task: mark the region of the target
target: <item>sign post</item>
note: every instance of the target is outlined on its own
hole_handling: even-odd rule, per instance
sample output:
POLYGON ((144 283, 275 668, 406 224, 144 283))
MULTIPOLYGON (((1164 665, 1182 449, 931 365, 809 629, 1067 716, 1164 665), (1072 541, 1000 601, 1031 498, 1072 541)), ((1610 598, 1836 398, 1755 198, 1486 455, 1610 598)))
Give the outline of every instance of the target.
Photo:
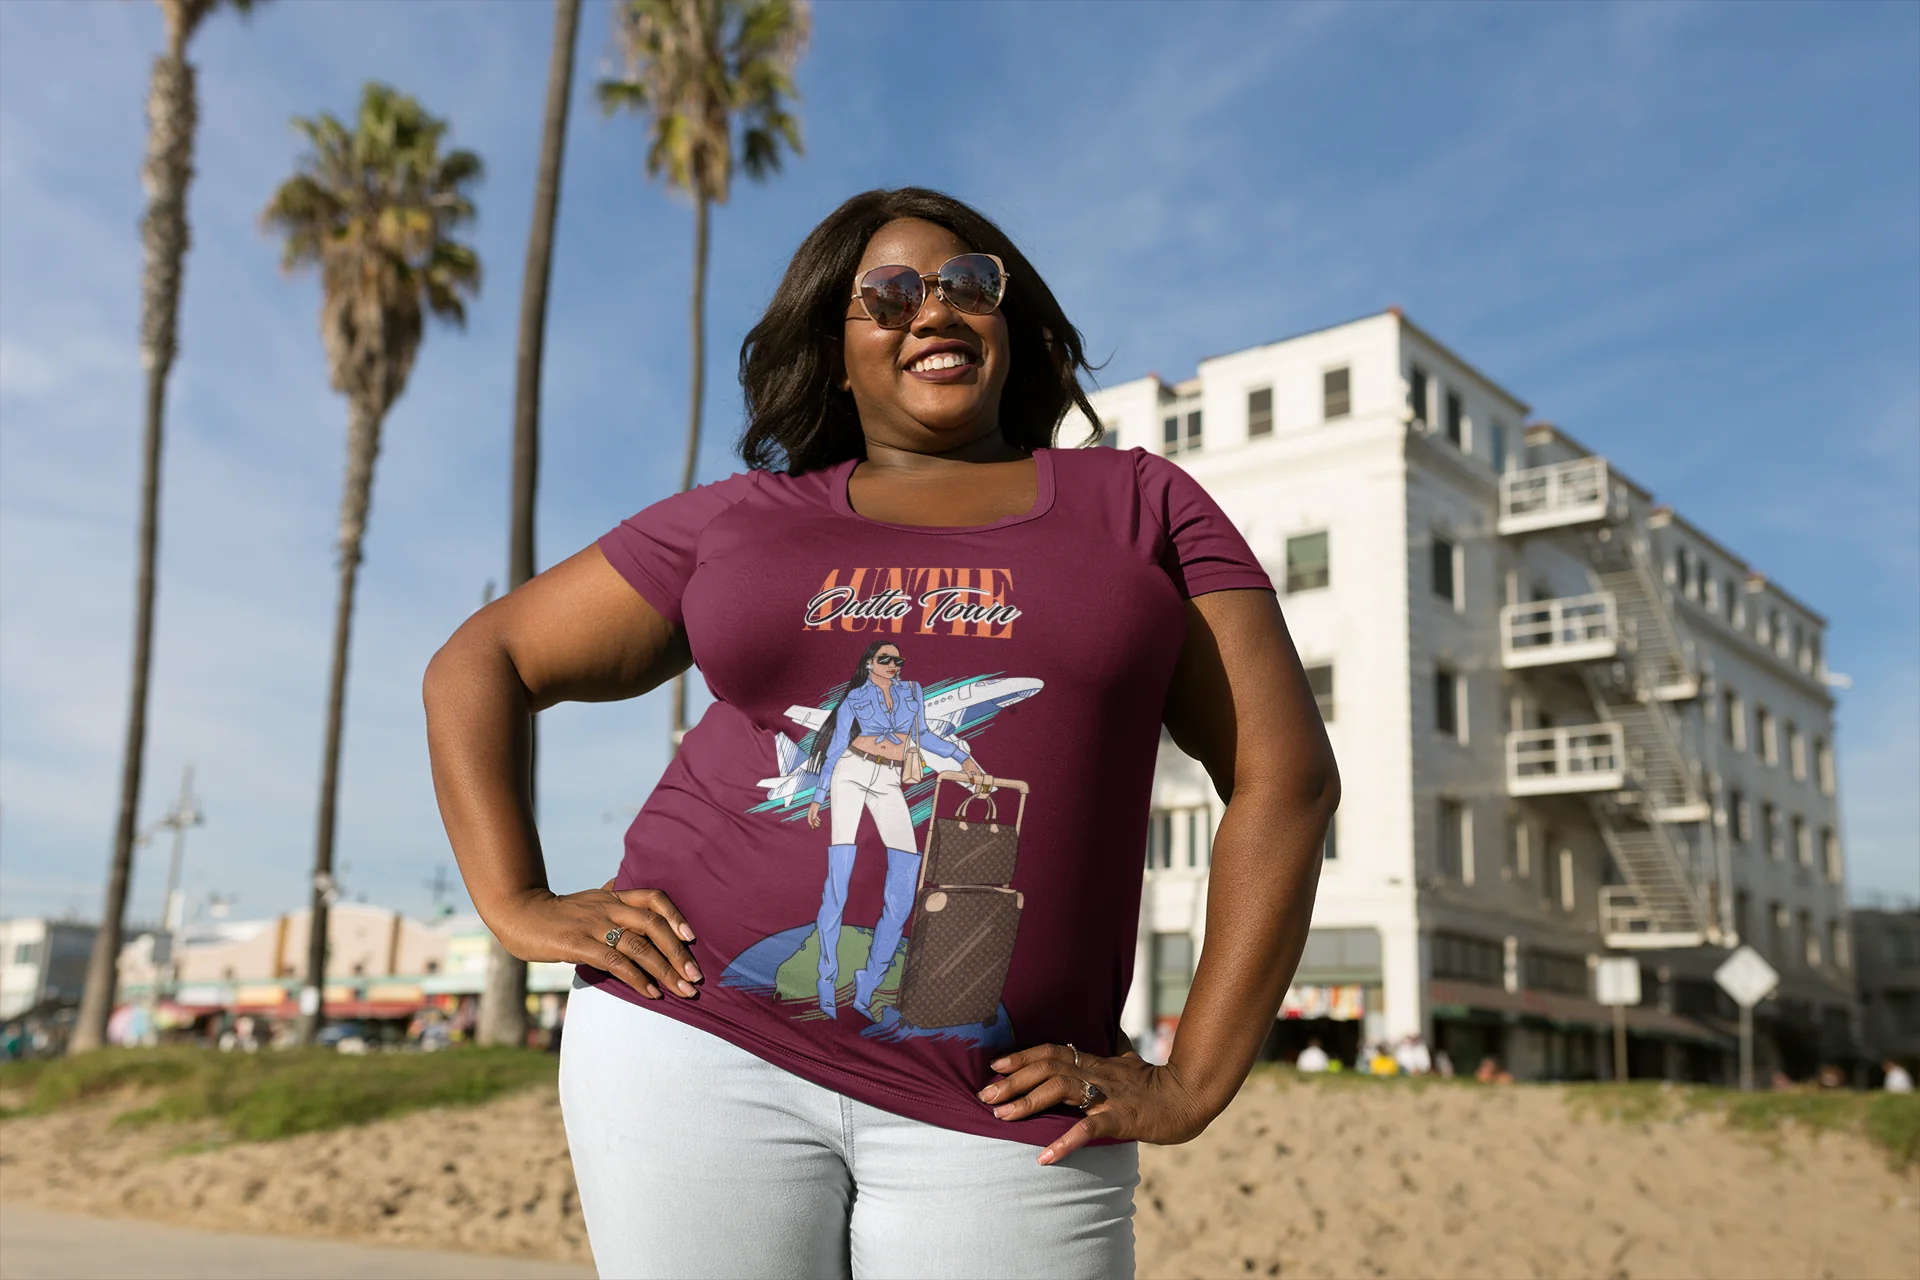
POLYGON ((1780 976, 1752 947, 1742 945, 1715 971, 1715 981, 1740 1007, 1740 1089, 1751 1092, 1753 1085, 1752 1008, 1777 988, 1780 976))
POLYGON ((1596 1002, 1613 1008, 1614 1040, 1614 1080, 1625 1081, 1629 1075, 1624 1011, 1627 1006, 1641 1003, 1640 967, 1635 959, 1623 957, 1601 959, 1595 969, 1596 1002))

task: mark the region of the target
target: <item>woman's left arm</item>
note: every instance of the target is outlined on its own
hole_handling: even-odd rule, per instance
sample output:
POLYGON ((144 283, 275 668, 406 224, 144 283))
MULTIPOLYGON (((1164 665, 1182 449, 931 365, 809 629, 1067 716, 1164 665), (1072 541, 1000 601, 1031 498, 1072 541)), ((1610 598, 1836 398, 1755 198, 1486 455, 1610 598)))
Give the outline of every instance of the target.
POLYGON ((1272 592, 1244 589, 1209 593, 1188 601, 1188 634, 1170 687, 1164 720, 1177 745, 1203 764, 1227 805, 1212 847, 1206 939, 1167 1065, 1153 1066, 1132 1053, 1106 1059, 1047 1044, 992 1062, 1007 1077, 981 1093, 1003 1119, 1017 1119, 1080 1097, 1084 1079, 1104 1093, 1082 1120, 1041 1154, 1040 1163, 1053 1163, 1095 1137, 1166 1143, 1190 1141, 1227 1107, 1243 1082, 1275 1018, 1307 939, 1326 829, 1340 798, 1338 773, 1322 719, 1272 592))

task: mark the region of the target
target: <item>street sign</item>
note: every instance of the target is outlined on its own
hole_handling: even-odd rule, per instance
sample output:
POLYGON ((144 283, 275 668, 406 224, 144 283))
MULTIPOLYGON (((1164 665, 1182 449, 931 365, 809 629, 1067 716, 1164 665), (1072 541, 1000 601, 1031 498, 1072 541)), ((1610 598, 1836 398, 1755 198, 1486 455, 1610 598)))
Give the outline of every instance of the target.
POLYGON ((1715 972, 1715 981, 1740 1008, 1740 1088, 1749 1092, 1753 1086, 1753 1006, 1777 989, 1779 974, 1751 947, 1742 945, 1715 972))
POLYGON ((1598 963, 1595 972, 1597 1002, 1604 1006, 1637 1006, 1642 1000, 1640 967, 1637 960, 1630 958, 1603 958, 1598 963))
POLYGON ((1715 981, 1742 1009, 1749 1009, 1771 994, 1778 985, 1779 975, 1751 946, 1742 946, 1715 971, 1715 981))

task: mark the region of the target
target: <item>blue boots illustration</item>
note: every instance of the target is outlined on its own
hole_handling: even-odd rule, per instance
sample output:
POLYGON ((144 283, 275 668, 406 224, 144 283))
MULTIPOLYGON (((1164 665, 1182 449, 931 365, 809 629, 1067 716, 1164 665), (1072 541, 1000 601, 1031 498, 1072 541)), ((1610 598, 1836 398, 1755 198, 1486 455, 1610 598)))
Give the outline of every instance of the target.
MULTIPOLYGON (((898 949, 917 886, 921 856, 914 851, 888 848, 882 914, 874 930, 867 962, 856 975, 854 1008, 875 1022, 882 1016, 871 1009, 871 998, 885 978, 898 949)), ((828 869, 817 924, 820 954, 817 987, 821 1011, 830 1017, 837 1017, 838 942, 855 855, 854 844, 828 846, 828 869)))

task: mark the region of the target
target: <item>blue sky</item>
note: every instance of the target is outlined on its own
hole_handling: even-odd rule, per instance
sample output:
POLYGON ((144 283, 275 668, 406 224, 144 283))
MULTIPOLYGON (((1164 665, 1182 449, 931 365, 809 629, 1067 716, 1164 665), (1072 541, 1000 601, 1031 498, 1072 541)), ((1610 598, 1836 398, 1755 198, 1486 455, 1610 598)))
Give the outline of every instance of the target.
MULTIPOLYGON (((1840 702, 1843 803, 1856 897, 1920 883, 1920 6, 1009 4, 822 4, 800 81, 808 153, 770 186, 744 185, 715 219, 706 479, 727 474, 739 410, 732 355, 805 229, 854 190, 911 182, 945 187, 996 216, 1040 264, 1114 383, 1153 370, 1186 377, 1200 358, 1401 304, 1411 317, 1831 618, 1830 663, 1856 681, 1840 702)), ((248 21, 217 14, 195 43, 204 118, 165 476, 161 592, 144 818, 160 814, 192 759, 209 819, 189 840, 189 890, 238 894, 241 914, 266 914, 302 902, 313 837, 345 413, 326 385, 312 278, 285 278, 255 216, 297 155, 292 115, 349 111, 368 77, 414 93, 489 163, 474 238, 489 275, 466 331, 435 330, 386 429, 356 621, 339 851, 349 892, 419 912, 447 854, 429 789, 417 679, 432 651, 504 573, 513 335, 551 26, 544 3, 272 1, 248 21)), ((0 4, 0 911, 96 911, 116 800, 129 648, 141 377, 135 347, 143 103, 161 26, 154 5, 0 4)), ((644 179, 638 122, 602 119, 583 96, 606 61, 610 10, 585 10, 552 297, 539 541, 543 564, 569 553, 676 483, 684 414, 690 212, 644 179)), ((556 885, 598 884, 617 862, 619 832, 664 765, 665 693, 625 705, 560 708, 543 718, 542 825, 556 885)), ((134 913, 156 914, 163 871, 158 847, 138 867, 134 913)))

